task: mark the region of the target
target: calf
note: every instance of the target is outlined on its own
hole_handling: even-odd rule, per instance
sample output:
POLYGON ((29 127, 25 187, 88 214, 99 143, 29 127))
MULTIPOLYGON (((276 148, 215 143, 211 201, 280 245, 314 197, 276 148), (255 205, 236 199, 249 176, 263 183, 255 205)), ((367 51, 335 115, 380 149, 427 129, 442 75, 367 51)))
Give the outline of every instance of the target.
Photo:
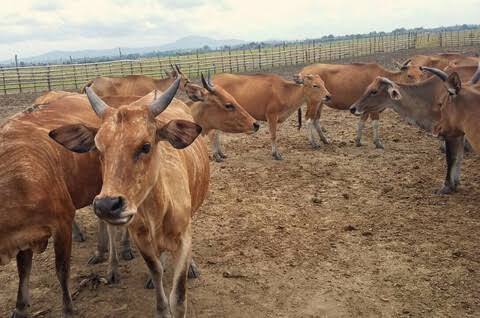
POLYGON ((186 285, 187 271, 191 253, 191 217, 199 208, 206 197, 209 180, 209 168, 208 155, 203 138, 196 139, 202 128, 193 122, 186 108, 178 104, 165 111, 173 98, 180 83, 179 78, 165 92, 161 97, 149 104, 134 104, 121 106, 117 109, 108 106, 88 87, 86 91, 92 107, 102 122, 99 129, 80 124, 64 126, 52 131, 49 136, 73 152, 86 152, 94 150, 100 154, 103 174, 103 184, 101 192, 94 200, 94 211, 97 216, 114 226, 127 226, 150 271, 155 288, 156 304, 156 317, 186 317, 186 285), (174 265, 174 276, 172 290, 168 301, 165 295, 162 282, 163 268, 159 258, 166 250, 172 253, 174 265))
MULTIPOLYGON (((405 82, 418 80, 415 78, 409 78, 405 71, 391 71, 375 63, 355 63, 346 65, 330 64, 314 64, 304 67, 295 78, 301 78, 306 74, 314 74, 318 75, 324 80, 326 89, 332 94, 332 99, 324 104, 334 109, 347 110, 357 99, 361 97, 366 88, 376 77, 380 76, 389 78, 393 80, 405 82)), ((306 114, 308 133, 308 138, 313 147, 319 147, 313 137, 313 127, 315 127, 317 132, 324 143, 328 142, 324 136, 320 126, 320 118, 323 105, 321 101, 311 100, 307 102, 307 110, 306 114)), ((361 141, 363 129, 366 121, 369 117, 372 121, 373 131, 373 142, 377 148, 384 148, 379 135, 379 112, 365 112, 361 117, 357 126, 357 131, 355 142, 357 146, 362 146, 361 141)))
MULTIPOLYGON (((351 106, 350 111, 356 115, 361 115, 368 112, 378 112, 382 111, 386 108, 390 107, 409 122, 415 124, 426 131, 431 133, 433 128, 440 119, 440 106, 438 103, 438 98, 444 94, 443 82, 436 77, 432 77, 417 84, 403 84, 395 82, 383 77, 378 77, 367 87, 363 95, 351 106)), ((437 193, 444 194, 454 191, 459 183, 461 162, 463 157, 463 146, 464 142, 463 137, 458 137, 454 138, 446 138, 447 168, 447 175, 444 185, 437 193)), ((462 75, 469 78, 472 75, 471 68, 457 68, 462 75)))
POLYGON ((461 137, 465 135, 470 142, 475 151, 480 152, 480 91, 475 88, 480 88, 480 63, 477 71, 467 85, 463 85, 458 73, 454 72, 448 75, 440 70, 430 70, 444 82, 447 94, 440 100, 442 104, 441 111, 441 119, 434 129, 434 133, 445 138, 452 138, 461 137))
MULTIPOLYGON (((204 88, 203 93, 197 91, 188 95, 195 100, 207 92, 214 92, 217 86, 221 87, 235 98, 238 103, 243 106, 248 113, 256 119, 262 121, 268 121, 272 147, 272 155, 275 160, 281 160, 282 156, 277 149, 277 128, 278 124, 282 123, 304 103, 312 100, 312 103, 329 100, 331 97, 329 92, 325 88, 323 80, 317 75, 306 74, 298 83, 287 81, 277 75, 271 74, 239 75, 233 74, 221 74, 214 76, 213 81, 202 79, 204 88)), ((222 161, 225 156, 221 150, 218 132, 213 132, 214 146, 214 158, 217 162, 222 161)), ((225 104, 225 107, 229 108, 233 105, 225 104)))

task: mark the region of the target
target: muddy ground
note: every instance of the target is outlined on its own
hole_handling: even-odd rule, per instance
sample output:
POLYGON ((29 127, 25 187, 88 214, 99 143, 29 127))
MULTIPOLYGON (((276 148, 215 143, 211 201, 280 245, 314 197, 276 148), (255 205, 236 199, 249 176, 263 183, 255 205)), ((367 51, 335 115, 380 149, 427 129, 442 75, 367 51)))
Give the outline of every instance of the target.
MULTIPOLYGON (((279 134, 279 147, 286 159, 281 162, 271 160, 269 136, 265 124, 254 136, 230 135, 224 137, 224 147, 229 158, 222 164, 211 162, 212 176, 209 198, 194 219, 193 255, 201 270, 201 277, 188 283, 188 317, 480 317, 480 155, 467 154, 463 167, 462 183, 457 194, 442 196, 432 194, 441 185, 445 172, 444 156, 440 153, 436 139, 403 122, 391 111, 386 111, 381 122, 381 134, 386 150, 375 149, 371 141, 371 127, 367 126, 363 147, 356 148, 353 141, 357 119, 348 113, 325 108, 322 122, 332 143, 314 151, 308 144, 304 128, 297 132, 295 116, 282 125, 279 134)), ((137 252, 134 261, 121 263, 122 282, 117 286, 80 289, 74 300, 79 317, 153 317, 153 292, 142 287, 148 271, 137 252)), ((60 292, 54 271, 53 251, 50 245, 45 253, 35 256, 31 281, 32 311, 38 317, 60 317, 60 292)), ((81 226, 86 229, 87 241, 73 245, 71 290, 78 290, 80 280, 92 273, 106 275, 106 264, 85 265, 95 246, 96 221, 92 212, 86 208, 77 213, 81 226)), ((12 262, 0 270, 0 317, 7 317, 14 307, 17 284, 16 265, 12 262)), ((3 118, 27 106, 36 95, 35 94, 0 97, 3 118)), ((359 59, 390 65, 392 56, 401 60, 414 52, 406 52, 359 59)), ((276 71, 290 77, 300 66, 276 71)), ((165 281, 168 291, 172 274, 168 270, 165 281)))

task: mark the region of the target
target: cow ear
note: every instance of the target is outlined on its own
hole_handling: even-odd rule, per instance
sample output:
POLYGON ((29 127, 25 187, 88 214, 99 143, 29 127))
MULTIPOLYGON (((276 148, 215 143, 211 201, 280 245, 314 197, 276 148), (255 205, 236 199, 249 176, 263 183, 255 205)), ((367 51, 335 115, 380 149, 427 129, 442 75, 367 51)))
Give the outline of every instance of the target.
POLYGON ((389 94, 391 99, 394 100, 400 100, 402 97, 398 89, 393 86, 389 86, 387 90, 389 94))
POLYGON ((450 95, 456 95, 460 92, 462 84, 459 76, 457 72, 453 72, 453 73, 449 75, 449 76, 445 82, 445 84, 450 95))
POLYGON ((173 120, 165 125, 157 129, 156 136, 157 134, 157 140, 165 140, 169 142, 174 148, 178 149, 182 149, 190 145, 198 137, 202 130, 201 126, 189 121, 183 120, 173 120))
POLYGON ((294 82, 297 84, 303 84, 304 82, 303 76, 300 74, 295 74, 293 77, 294 82))
POLYGON ((192 84, 188 84, 186 88, 186 93, 189 98, 193 101, 195 102, 200 101, 205 101, 208 91, 204 88, 197 85, 192 84))
POLYGON ((95 149, 95 143, 94 139, 97 132, 97 128, 92 128, 81 124, 74 124, 60 127, 49 132, 49 137, 66 148, 74 152, 80 153, 84 153, 95 149))

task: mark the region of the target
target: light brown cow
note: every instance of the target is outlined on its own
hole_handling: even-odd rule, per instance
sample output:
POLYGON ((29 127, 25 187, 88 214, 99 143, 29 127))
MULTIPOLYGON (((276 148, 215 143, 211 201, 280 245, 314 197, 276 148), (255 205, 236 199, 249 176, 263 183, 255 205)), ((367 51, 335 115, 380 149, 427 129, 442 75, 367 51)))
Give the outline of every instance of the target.
POLYGON ((98 216, 112 225, 127 226, 150 271, 156 291, 156 317, 186 317, 186 283, 188 266, 191 256, 191 219, 206 197, 209 180, 209 163, 207 150, 203 138, 194 139, 201 133, 201 127, 195 124, 185 105, 177 104, 165 110, 173 98, 180 83, 178 78, 160 98, 149 104, 134 104, 122 106, 116 109, 105 104, 91 89, 87 88, 87 94, 93 109, 103 122, 98 129, 79 124, 61 127, 51 132, 50 136, 67 148, 75 152, 86 152, 96 149, 100 155, 103 174, 103 184, 101 192, 94 200, 94 210, 98 216), (163 270, 160 255, 167 251, 172 252, 174 267, 174 276, 172 290, 168 301, 165 295, 162 282, 163 270))
POLYGON ((475 66, 479 61, 479 56, 468 56, 463 53, 451 52, 453 53, 441 53, 429 55, 415 55, 408 59, 403 63, 399 65, 400 69, 406 72, 408 77, 423 80, 431 76, 431 74, 423 72, 419 67, 431 67, 443 70, 448 67, 452 68, 462 66, 475 66))
POLYGON ((434 130, 435 134, 448 138, 463 136, 467 137, 475 151, 480 152, 480 90, 480 63, 477 70, 467 85, 463 84, 457 72, 454 72, 449 75, 439 70, 434 71, 434 74, 438 76, 445 84, 446 92, 445 96, 439 101, 442 103, 441 112, 441 118, 434 130))
MULTIPOLYGON (((307 110, 306 114, 308 134, 308 138, 313 148, 319 147, 315 140, 313 129, 314 128, 324 143, 329 143, 321 130, 320 120, 323 104, 335 109, 346 110, 362 95, 368 85, 378 76, 385 77, 397 81, 405 82, 416 80, 407 78, 405 71, 392 71, 374 63, 355 63, 346 65, 334 64, 315 64, 304 67, 295 78, 303 78, 304 74, 315 74, 320 76, 325 83, 325 87, 331 93, 332 99, 326 103, 307 103, 307 110)), ((379 112, 362 114, 357 126, 357 134, 355 140, 357 146, 361 146, 362 133, 366 120, 370 117, 372 121, 373 131, 373 142, 377 148, 384 148, 379 136, 379 112)))
MULTIPOLYGON (((282 123, 304 103, 313 100, 318 103, 330 99, 330 93, 325 89, 323 80, 319 76, 307 74, 302 78, 301 84, 287 81, 275 74, 264 74, 246 75, 228 74, 226 73, 213 76, 213 83, 209 80, 202 79, 205 90, 195 91, 194 86, 190 86, 191 92, 187 87, 187 93, 193 100, 201 98, 207 92, 214 92, 216 86, 222 87, 226 91, 233 96, 238 103, 244 107, 246 111, 256 119, 260 121, 268 121, 272 147, 272 155, 274 159, 280 160, 283 158, 277 148, 277 128, 278 124, 282 123)), ((221 161, 226 157, 221 149, 218 132, 212 133, 214 151, 213 155, 216 161, 221 161)), ((226 108, 232 108, 231 104, 225 104, 226 108)))
POLYGON ((162 79, 157 79, 143 75, 130 75, 123 77, 106 77, 104 76, 98 77, 88 82, 82 90, 84 94, 87 87, 92 88, 97 95, 101 97, 108 96, 144 96, 154 90, 158 90, 163 91, 171 85, 179 74, 181 78, 181 89, 184 89, 185 85, 189 83, 189 79, 180 69, 177 65, 174 68, 172 64, 172 72, 166 72, 168 78, 162 79))
MULTIPOLYGON (((433 128, 440 119, 440 107, 438 100, 444 93, 443 81, 435 77, 431 77, 419 83, 413 84, 404 84, 392 81, 383 77, 378 77, 366 88, 363 94, 350 108, 351 112, 359 116, 367 112, 380 112, 387 108, 391 108, 400 115, 408 122, 416 125, 428 132, 431 133, 433 128)), ((437 193, 444 194, 455 191, 459 183, 461 162, 463 157, 463 149, 464 143, 463 136, 459 138, 446 138, 445 142, 446 146, 447 175, 443 186, 437 193)), ((465 78, 470 78, 475 71, 473 67, 459 67, 455 70, 465 78)))

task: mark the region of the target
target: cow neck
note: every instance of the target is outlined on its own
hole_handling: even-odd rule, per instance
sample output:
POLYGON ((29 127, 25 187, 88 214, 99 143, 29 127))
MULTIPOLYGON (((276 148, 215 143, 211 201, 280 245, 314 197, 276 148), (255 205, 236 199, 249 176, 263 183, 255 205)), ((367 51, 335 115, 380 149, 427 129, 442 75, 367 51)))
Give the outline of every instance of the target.
POLYGON ((304 85, 301 85, 293 83, 286 83, 284 89, 287 95, 287 112, 290 113, 294 111, 304 104, 305 102, 306 104, 306 97, 304 93, 304 89, 305 89, 304 85))
POLYGON ((458 102, 453 101, 454 105, 452 105, 457 113, 458 121, 458 128, 466 134, 468 139, 470 140, 476 152, 480 152, 480 126, 479 122, 480 118, 480 93, 474 89, 469 87, 464 87, 457 98, 461 98, 458 102))
POLYGON ((202 130, 201 135, 203 136, 208 134, 212 129, 209 127, 205 127, 205 124, 202 124, 202 118, 204 114, 204 110, 203 112, 204 107, 201 106, 202 102, 194 102, 188 107, 190 108, 190 112, 193 118, 193 121, 200 126, 201 126, 202 130))
POLYGON ((431 133, 431 131, 435 123, 439 121, 440 117, 440 108, 437 104, 438 92, 438 85, 443 85, 438 78, 431 78, 417 84, 406 84, 396 83, 402 97, 400 100, 392 100, 392 108, 408 122, 417 126, 431 133))

